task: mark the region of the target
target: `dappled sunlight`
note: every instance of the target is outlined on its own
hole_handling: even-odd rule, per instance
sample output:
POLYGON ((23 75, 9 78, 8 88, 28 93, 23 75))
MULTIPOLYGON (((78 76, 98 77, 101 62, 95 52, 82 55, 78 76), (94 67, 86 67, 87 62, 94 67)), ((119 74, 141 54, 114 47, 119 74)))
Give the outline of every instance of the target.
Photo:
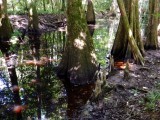
POLYGON ((158 40, 158 46, 160 46, 160 25, 159 23, 157 28, 158 40))
POLYGON ((6 58, 2 57, 0 59, 0 67, 6 67, 5 59, 6 58))
POLYGON ((76 83, 77 85, 77 79, 79 79, 80 74, 78 74, 79 70, 81 66, 82 65, 76 65, 78 66, 71 67, 69 70, 69 75, 70 73, 69 79, 71 83, 76 83))
POLYGON ((4 89, 6 86, 4 82, 4 79, 2 78, 0 78, 0 90, 4 89))
POLYGON ((57 29, 59 30, 57 31, 65 32, 66 30, 66 28, 62 27, 61 27, 57 29))
POLYGON ((158 46, 160 46, 160 36, 158 36, 158 46))
POLYGON ((0 17, 0 26, 2 26, 2 19, 5 17, 3 13, 0 17))
POLYGON ((82 66, 80 65, 70 68, 69 72, 70 71, 76 71, 82 66))
POLYGON ((83 37, 81 38, 86 39, 86 33, 82 32, 80 32, 80 37, 83 37))
POLYGON ((94 65, 95 63, 95 62, 97 59, 96 55, 92 50, 91 54, 92 60, 91 61, 94 65))
POLYGON ((18 40, 17 36, 12 36, 10 40, 11 43, 13 44, 17 44, 19 42, 19 38, 18 40))
MULTIPOLYGON (((0 15, 0 26, 2 26, 2 20, 5 16, 2 12, 0 15)), ((4 6, 3 8, 2 1, 0 1, 0 6, 3 11, 4 6)))
POLYGON ((80 34, 78 38, 74 40, 74 46, 81 50, 83 49, 86 44, 84 41, 85 39, 86 41, 86 35, 87 37, 86 33, 82 32, 80 32, 80 34))
POLYGON ((129 29, 129 37, 131 38, 133 36, 132 31, 133 30, 129 29))
POLYGON ((84 48, 85 43, 82 39, 78 38, 79 39, 75 39, 74 42, 74 46, 81 50, 84 48))
POLYGON ((32 17, 33 15, 33 10, 34 9, 30 8, 29 12, 32 17))
POLYGON ((32 65, 35 66, 33 65, 38 66, 44 66, 46 64, 42 61, 34 60, 29 60, 25 61, 25 64, 28 65, 32 65))
POLYGON ((26 65, 30 65, 33 66, 31 65, 35 66, 33 65, 38 66, 43 66, 48 63, 52 62, 56 62, 56 60, 49 58, 45 57, 41 57, 40 60, 24 60, 24 64, 26 65))

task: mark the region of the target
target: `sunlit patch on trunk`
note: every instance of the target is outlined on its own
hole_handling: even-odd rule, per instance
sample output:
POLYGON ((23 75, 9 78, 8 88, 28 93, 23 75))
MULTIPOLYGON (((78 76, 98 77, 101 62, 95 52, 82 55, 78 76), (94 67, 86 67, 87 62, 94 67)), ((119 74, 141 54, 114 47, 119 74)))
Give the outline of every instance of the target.
POLYGON ((29 10, 31 17, 33 14, 33 9, 31 7, 30 12, 29 10))
POLYGON ((94 65, 97 58, 95 53, 93 52, 92 51, 91 56, 93 59, 92 58, 92 62, 94 65))
POLYGON ((132 35, 132 31, 133 30, 129 29, 129 37, 130 37, 134 36, 132 35))
POLYGON ((86 33, 82 32, 81 31, 80 36, 84 39, 86 39, 86 33))
POLYGON ((84 41, 78 38, 79 39, 75 39, 74 42, 74 46, 81 50, 83 49, 85 44, 84 41))

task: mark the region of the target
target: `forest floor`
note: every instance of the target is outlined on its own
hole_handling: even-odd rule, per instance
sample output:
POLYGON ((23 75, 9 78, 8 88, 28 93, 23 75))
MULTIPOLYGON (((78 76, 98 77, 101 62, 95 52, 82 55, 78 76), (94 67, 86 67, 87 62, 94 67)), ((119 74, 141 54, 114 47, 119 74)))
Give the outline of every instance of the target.
MULTIPOLYGON (((129 77, 126 79, 124 79, 124 70, 122 65, 122 69, 116 69, 113 74, 108 77, 107 81, 107 85, 109 89, 109 91, 104 93, 103 95, 104 96, 99 98, 96 102, 92 102, 92 101, 85 106, 88 112, 84 112, 83 116, 81 117, 87 117, 91 119, 98 120, 160 120, 160 50, 149 50, 151 51, 146 51, 145 56, 145 62, 144 66, 139 65, 132 63, 129 64, 129 77)), ((39 25, 42 32, 55 30, 59 27, 64 25, 66 22, 65 17, 62 15, 58 16, 48 15, 42 15, 39 17, 40 23, 39 25)), ((11 15, 10 18, 12 25, 17 29, 23 28, 26 29, 28 25, 28 23, 27 16, 19 15, 11 15)))
POLYGON ((145 52, 145 62, 144 66, 139 65, 131 63, 129 65, 129 77, 126 79, 124 79, 124 72, 123 65, 120 67, 123 69, 117 69, 111 74, 107 80, 107 83, 110 89, 108 92, 104 93, 103 97, 102 97, 96 102, 91 102, 88 106, 89 109, 90 107, 90 117, 94 119, 95 120, 160 120, 160 50, 150 50, 145 52))

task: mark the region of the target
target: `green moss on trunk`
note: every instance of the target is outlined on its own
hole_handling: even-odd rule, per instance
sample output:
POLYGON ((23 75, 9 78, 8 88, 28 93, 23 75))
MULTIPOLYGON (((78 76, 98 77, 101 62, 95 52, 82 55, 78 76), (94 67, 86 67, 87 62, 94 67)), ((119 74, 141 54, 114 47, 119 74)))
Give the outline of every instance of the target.
POLYGON ((119 8, 120 6, 121 16, 120 23, 118 29, 114 43, 111 53, 116 61, 127 59, 131 59, 133 55, 134 60, 143 64, 143 58, 142 54, 144 53, 143 45, 140 37, 140 33, 137 33, 140 31, 139 24, 139 19, 137 15, 138 15, 138 1, 136 0, 127 1, 123 0, 118 0, 119 8))
POLYGON ((81 0, 69 0, 67 6, 67 39, 66 48, 64 53, 60 64, 59 65, 58 76, 63 78, 71 83, 79 85, 80 84, 86 84, 95 80, 93 77, 95 73, 96 69, 95 59, 94 56, 93 41, 88 30, 87 26, 86 17, 85 19, 84 9, 83 11, 81 0))
POLYGON ((3 41, 8 41, 10 38, 13 32, 13 30, 8 17, 7 10, 7 1, 5 0, 3 0, 2 4, 0 4, 0 9, 1 7, 0 12, 0 21, 1 19, 0 23, 1 21, 0 28, 0 40, 3 41))
POLYGON ((147 40, 145 44, 145 49, 157 49, 159 48, 158 43, 157 33, 158 19, 158 6, 159 0, 149 0, 149 20, 147 32, 147 40))

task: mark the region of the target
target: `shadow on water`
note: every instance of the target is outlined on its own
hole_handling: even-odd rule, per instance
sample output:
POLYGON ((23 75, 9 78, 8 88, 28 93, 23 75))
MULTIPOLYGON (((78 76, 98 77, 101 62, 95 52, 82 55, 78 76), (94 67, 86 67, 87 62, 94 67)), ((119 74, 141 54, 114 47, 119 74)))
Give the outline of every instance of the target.
MULTIPOLYGON (((11 47, 12 51, 17 54, 18 58, 16 62, 17 64, 15 67, 19 86, 19 90, 22 107, 21 112, 22 110, 22 115, 24 119, 35 119, 39 116, 42 119, 48 119, 46 118, 53 119, 63 119, 67 116, 77 118, 81 115, 82 108, 86 103, 90 97, 92 93, 95 86, 94 83, 82 86, 75 86, 64 84, 59 80, 57 79, 55 74, 54 69, 59 63, 64 50, 66 38, 66 34, 64 30, 60 31, 55 31, 43 33, 37 38, 33 36, 25 36, 25 42, 21 44, 16 46, 11 47)), ((6 69, 4 59, 1 54, 0 65, 0 85, 3 84, 0 88, 0 119, 7 119, 14 118, 12 108, 15 104, 14 102, 13 95, 11 89, 10 80, 8 74, 8 70, 6 69)), ((97 55, 98 61, 101 65, 105 67, 106 63, 105 57, 107 52, 111 47, 111 42, 108 40, 111 33, 109 33, 110 29, 104 25, 104 21, 99 21, 96 25, 91 27, 95 29, 93 36, 95 47, 95 51, 97 55)))

